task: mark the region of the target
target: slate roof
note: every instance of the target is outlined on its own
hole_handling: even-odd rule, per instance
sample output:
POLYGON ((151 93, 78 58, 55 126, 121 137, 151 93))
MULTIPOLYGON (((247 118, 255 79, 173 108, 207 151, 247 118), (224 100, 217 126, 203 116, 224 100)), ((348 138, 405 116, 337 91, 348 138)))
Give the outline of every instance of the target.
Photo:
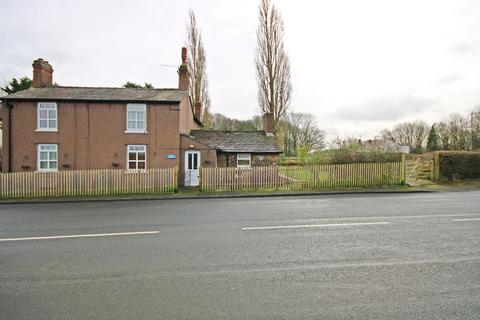
POLYGON ((122 101, 137 102, 163 102, 178 103, 189 93, 175 89, 155 89, 133 88, 119 88, 97 87, 78 87, 52 86, 41 88, 31 88, 2 97, 0 99, 5 100, 30 100, 73 101, 108 102, 122 101))
POLYGON ((260 153, 282 153, 283 151, 277 144, 274 136, 267 136, 264 131, 218 131, 196 130, 191 130, 189 137, 197 141, 205 144, 214 149, 226 152, 237 152, 260 153))

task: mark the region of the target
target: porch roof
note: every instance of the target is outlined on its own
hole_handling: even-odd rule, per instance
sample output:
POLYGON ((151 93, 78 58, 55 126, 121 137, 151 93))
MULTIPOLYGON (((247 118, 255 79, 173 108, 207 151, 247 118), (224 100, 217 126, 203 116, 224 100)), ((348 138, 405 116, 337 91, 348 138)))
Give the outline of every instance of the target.
POLYGON ((224 152, 228 152, 263 153, 273 153, 278 154, 284 152, 278 145, 274 136, 266 135, 264 131, 224 131, 202 130, 191 130, 189 137, 197 141, 207 145, 212 148, 224 152))

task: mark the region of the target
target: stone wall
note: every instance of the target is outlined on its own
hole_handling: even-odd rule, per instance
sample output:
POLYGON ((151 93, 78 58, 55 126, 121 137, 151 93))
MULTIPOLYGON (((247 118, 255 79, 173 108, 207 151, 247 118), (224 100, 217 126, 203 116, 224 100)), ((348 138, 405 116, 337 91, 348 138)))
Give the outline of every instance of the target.
POLYGON ((253 154, 252 157, 252 166, 266 166, 277 165, 279 161, 279 155, 277 154, 253 154))
MULTIPOLYGON (((279 160, 279 154, 252 154, 251 161, 251 166, 269 166, 278 164, 279 160)), ((217 167, 237 167, 237 153, 225 153, 217 152, 217 167)))

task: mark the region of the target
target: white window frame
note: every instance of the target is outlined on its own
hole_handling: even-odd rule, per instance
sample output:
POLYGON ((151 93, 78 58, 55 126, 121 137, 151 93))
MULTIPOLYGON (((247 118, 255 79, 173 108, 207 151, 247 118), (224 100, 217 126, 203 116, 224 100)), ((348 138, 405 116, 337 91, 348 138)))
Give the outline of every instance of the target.
POLYGON ((41 131, 54 132, 58 131, 58 110, 57 103, 53 102, 38 102, 37 105, 37 127, 36 131, 41 131), (47 116, 45 117, 41 117, 41 111, 44 111, 42 110, 46 110, 47 114, 47 116), (41 121, 45 121, 47 122, 47 126, 45 127, 41 127, 41 121), (50 127, 50 121, 52 121, 55 120, 55 127, 50 127), (50 115, 50 111, 54 110, 53 111, 55 116, 51 118, 50 115))
POLYGON ((37 171, 42 172, 54 172, 58 171, 58 144, 39 144, 37 147, 37 171), (47 152, 47 159, 45 160, 41 160, 41 153, 43 152, 47 152), (53 159, 50 158, 51 152, 55 152, 56 153, 56 157, 57 158, 53 159), (47 168, 41 168, 41 162, 45 162, 46 161, 47 163, 47 168), (55 168, 50 168, 50 163, 53 162, 57 165, 56 166, 55 168), (42 147, 55 148, 51 150, 42 150, 42 147))
POLYGON ((126 167, 127 171, 133 171, 131 172, 141 171, 145 171, 147 168, 147 145, 127 145, 127 158, 126 167), (138 154, 142 152, 145 154, 145 160, 138 160, 138 154), (139 169, 138 166, 139 162, 145 162, 145 168, 143 169, 139 169), (130 160, 130 156, 129 158, 131 152, 133 152, 137 155, 135 160, 130 160), (135 167, 137 168, 131 170, 130 166, 130 162, 134 162, 136 163, 135 167), (143 152, 142 150, 130 150, 131 148, 135 149, 136 148, 143 148, 143 152))
POLYGON ((246 169, 251 167, 251 154, 249 153, 237 153, 237 168, 246 169), (239 160, 248 160, 249 162, 249 164, 247 165, 241 165, 239 164, 239 160))
POLYGON ((126 121, 126 133, 147 133, 147 105, 145 104, 127 104, 126 121), (143 121, 142 119, 138 120, 138 114, 141 113, 142 111, 145 115, 143 121), (138 128, 138 124, 142 121, 144 122, 144 128, 138 128), (134 113, 135 115, 134 119, 130 119, 129 117, 130 113, 134 113), (135 127, 129 127, 129 122, 135 122, 135 127))

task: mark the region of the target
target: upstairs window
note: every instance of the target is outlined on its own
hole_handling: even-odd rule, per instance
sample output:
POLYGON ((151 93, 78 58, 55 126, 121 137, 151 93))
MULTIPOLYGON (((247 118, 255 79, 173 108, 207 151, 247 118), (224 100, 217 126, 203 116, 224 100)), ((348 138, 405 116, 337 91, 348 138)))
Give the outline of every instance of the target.
POLYGON ((243 169, 252 167, 251 166, 251 154, 247 153, 238 153, 237 156, 237 167, 243 169))
POLYGON ((38 160, 37 171, 58 171, 58 144, 39 144, 38 147, 38 160))
POLYGON ((127 104, 127 132, 138 133, 146 133, 146 104, 127 104))
POLYGON ((39 102, 37 106, 37 131, 57 131, 57 104, 55 103, 39 102))
POLYGON ((127 162, 127 166, 128 170, 145 170, 146 168, 146 149, 147 149, 146 145, 128 145, 128 149, 127 151, 128 155, 127 162))

